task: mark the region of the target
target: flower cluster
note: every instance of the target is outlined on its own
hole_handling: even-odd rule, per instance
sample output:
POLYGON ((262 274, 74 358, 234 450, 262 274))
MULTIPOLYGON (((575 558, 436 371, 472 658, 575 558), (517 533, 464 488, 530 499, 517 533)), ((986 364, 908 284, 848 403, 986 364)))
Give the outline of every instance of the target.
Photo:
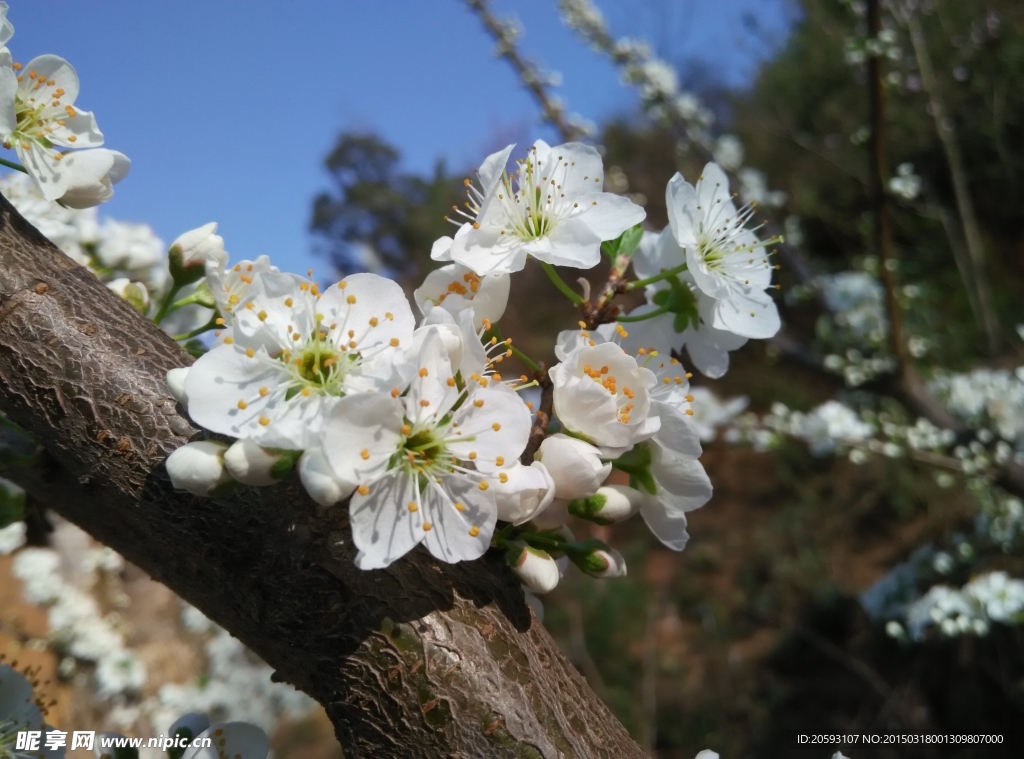
POLYGON ((4 162, 26 172, 47 201, 56 201, 69 208, 87 208, 109 200, 113 194, 113 185, 125 177, 130 169, 130 160, 121 153, 101 147, 104 141, 93 114, 75 106, 80 87, 77 72, 64 58, 50 54, 35 57, 24 65, 14 61, 6 46, 15 31, 6 17, 8 6, 4 1, 0 6, 0 143, 5 148, 15 150, 21 165, 4 162))
POLYGON ((204 280, 186 278, 172 256, 170 270, 175 284, 197 281, 216 306, 212 347, 191 366, 171 371, 167 385, 194 421, 219 437, 185 445, 170 456, 166 465, 175 486, 201 496, 217 496, 239 484, 261 486, 280 481, 294 469, 310 496, 325 509, 347 500, 358 567, 384 568, 420 544, 446 563, 473 559, 497 547, 529 591, 546 592, 555 586, 569 561, 597 578, 625 574, 624 560, 614 549, 595 539, 577 541, 565 523, 569 515, 605 525, 639 513, 663 544, 680 551, 688 540, 686 513, 710 500, 711 485, 701 465, 698 429, 691 421, 689 374, 673 354, 686 345, 699 368, 717 377, 724 372, 728 350, 778 330, 778 314, 768 292, 771 275, 765 244, 746 225, 752 210, 734 208, 722 170, 710 163, 695 189, 677 176, 668 187, 673 227, 641 244, 644 209, 604 189, 603 163, 596 149, 575 142, 551 147, 540 140, 508 168, 514 145, 489 156, 466 184, 469 201, 454 221, 458 230, 434 243, 432 258, 442 263, 413 294, 417 316, 396 283, 375 274, 354 274, 325 288, 310 278, 279 272, 264 259, 229 265, 221 247, 205 256, 204 280), (558 336, 555 365, 547 369, 515 349, 497 327, 509 299, 511 275, 523 269, 534 258, 587 318, 558 336), (595 313, 617 314, 616 309, 590 303, 559 278, 555 266, 590 269, 600 261, 602 246, 612 245, 622 275, 632 259, 638 278, 629 288, 647 288, 648 308, 605 324, 595 313), (497 370, 505 359, 520 360, 532 374, 507 379, 497 370), (525 391, 542 385, 542 408, 534 409, 525 391))

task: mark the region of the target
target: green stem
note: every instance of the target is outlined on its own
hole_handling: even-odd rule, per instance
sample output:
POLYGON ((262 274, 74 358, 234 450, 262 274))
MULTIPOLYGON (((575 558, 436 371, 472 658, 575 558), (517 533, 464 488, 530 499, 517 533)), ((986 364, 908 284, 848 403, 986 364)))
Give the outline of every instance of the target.
POLYGON ((10 161, 6 159, 0 158, 0 164, 9 168, 17 170, 27 174, 29 173, 27 169, 23 166, 15 162, 10 161))
POLYGON ((643 279, 630 282, 626 284, 626 289, 631 290, 635 289, 664 280, 674 277, 678 274, 687 270, 687 263, 682 264, 669 270, 665 270, 656 275, 643 279))
POLYGON ((540 262, 548 276, 558 289, 576 305, 580 305, 586 302, 584 298, 573 290, 569 285, 562 280, 553 266, 546 262, 540 262))
POLYGON ((619 322, 631 323, 629 322, 639 322, 653 318, 669 312, 670 308, 664 305, 653 311, 644 314, 633 316, 620 316, 615 319, 619 322))
POLYGON ((158 325, 172 309, 174 302, 174 298, 181 288, 176 285, 172 285, 163 300, 156 314, 153 318, 153 322, 158 325))
POLYGON ((184 341, 189 340, 208 331, 215 329, 219 326, 216 322, 217 318, 216 316, 204 325, 195 329, 195 330, 174 337, 174 341, 184 341))
MULTIPOLYGON (((540 371, 540 367, 538 363, 533 360, 520 350, 510 343, 506 343, 506 348, 512 351, 513 355, 529 367, 535 373, 540 371)), ((493 324, 490 333, 500 342, 505 341, 499 327, 493 324)))

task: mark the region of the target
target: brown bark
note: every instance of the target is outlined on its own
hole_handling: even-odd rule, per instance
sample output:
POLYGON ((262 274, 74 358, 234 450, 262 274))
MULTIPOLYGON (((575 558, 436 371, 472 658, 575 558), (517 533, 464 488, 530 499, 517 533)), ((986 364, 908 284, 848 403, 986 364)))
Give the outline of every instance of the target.
POLYGON ((204 500, 173 491, 162 463, 168 454, 186 441, 203 436, 182 414, 165 387, 166 371, 191 361, 181 349, 98 281, 51 245, 4 201, 0 202, 0 409, 34 436, 46 452, 44 464, 5 471, 31 494, 134 562, 237 636, 276 669, 276 676, 301 688, 324 705, 347 756, 640 756, 644 755, 527 610, 520 588, 499 558, 455 565, 441 565, 419 550, 384 571, 358 571, 343 507, 321 516, 296 483, 261 489, 241 488, 231 497, 204 500))

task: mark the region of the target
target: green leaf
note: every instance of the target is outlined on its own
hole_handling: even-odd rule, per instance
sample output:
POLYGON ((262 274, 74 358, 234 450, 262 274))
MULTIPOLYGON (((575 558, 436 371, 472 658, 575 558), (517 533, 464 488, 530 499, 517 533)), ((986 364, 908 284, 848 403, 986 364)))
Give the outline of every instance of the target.
POLYGON ((624 231, 617 239, 610 241, 606 241, 602 243, 602 251, 613 260, 619 256, 632 256, 635 252, 639 245, 643 235, 643 230, 642 225, 638 224, 624 231))

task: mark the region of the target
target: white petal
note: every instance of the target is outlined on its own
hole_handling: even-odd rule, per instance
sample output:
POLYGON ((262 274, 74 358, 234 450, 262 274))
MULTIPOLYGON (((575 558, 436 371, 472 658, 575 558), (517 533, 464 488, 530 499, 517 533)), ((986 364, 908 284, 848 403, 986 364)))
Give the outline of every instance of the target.
POLYGON ((431 520, 431 529, 425 532, 424 543, 433 556, 441 560, 451 563, 479 558, 488 549, 497 518, 494 496, 490 489, 482 492, 476 483, 464 477, 451 476, 442 479, 441 483, 430 481, 423 495, 424 504, 431 520), (465 507, 460 511, 455 504, 465 507))
POLYGON ((485 472, 496 471, 495 459, 502 457, 509 466, 521 455, 527 444, 531 427, 531 413, 518 394, 495 389, 480 388, 468 395, 464 404, 456 411, 453 420, 459 424, 456 440, 448 442, 448 447, 455 455, 464 460, 468 459, 471 451, 476 453, 475 461, 478 469, 485 472), (459 438, 476 438, 471 440, 459 438))
POLYGON ((356 483, 343 480, 334 473, 321 450, 313 448, 304 452, 300 458, 297 467, 300 480, 310 497, 318 504, 326 507, 331 506, 349 497, 355 489, 356 483))
POLYGON ((747 338, 766 339, 774 336, 779 331, 781 324, 777 306, 769 294, 761 290, 736 286, 727 299, 715 301, 709 322, 712 327, 747 338))
POLYGON ((424 517, 423 505, 413 476, 406 473, 397 473, 385 477, 369 486, 369 493, 364 495, 357 490, 350 503, 350 518, 354 543, 361 552, 356 561, 358 566, 363 569, 383 568, 405 555, 423 539, 425 534, 422 528, 424 517), (410 504, 416 505, 415 512, 409 509, 410 504))
POLYGON ((615 240, 626 230, 642 222, 647 217, 644 209, 627 198, 610 193, 601 193, 596 195, 583 195, 579 200, 580 206, 586 209, 579 217, 588 227, 595 234, 602 240, 615 240))
POLYGON ((553 265, 585 269, 589 269, 600 263, 600 245, 603 239, 593 231, 581 215, 561 221, 549 235, 524 244, 524 250, 537 259, 553 265))
POLYGON ((693 246, 697 236, 696 219, 698 201, 695 188, 686 181, 681 174, 677 173, 670 180, 666 189, 666 202, 671 232, 680 246, 693 246))
POLYGON ((385 474, 391 457, 397 451, 401 437, 400 430, 403 423, 403 405, 401 400, 384 393, 348 395, 339 400, 332 410, 323 434, 323 451, 335 474, 346 481, 361 484, 374 482, 385 474))
POLYGON ((680 551, 684 549, 689 539, 686 514, 683 510, 672 509, 658 498, 664 493, 660 491, 658 495, 654 496, 645 493, 644 501, 641 507, 641 514, 653 534, 665 545, 673 550, 680 551))

